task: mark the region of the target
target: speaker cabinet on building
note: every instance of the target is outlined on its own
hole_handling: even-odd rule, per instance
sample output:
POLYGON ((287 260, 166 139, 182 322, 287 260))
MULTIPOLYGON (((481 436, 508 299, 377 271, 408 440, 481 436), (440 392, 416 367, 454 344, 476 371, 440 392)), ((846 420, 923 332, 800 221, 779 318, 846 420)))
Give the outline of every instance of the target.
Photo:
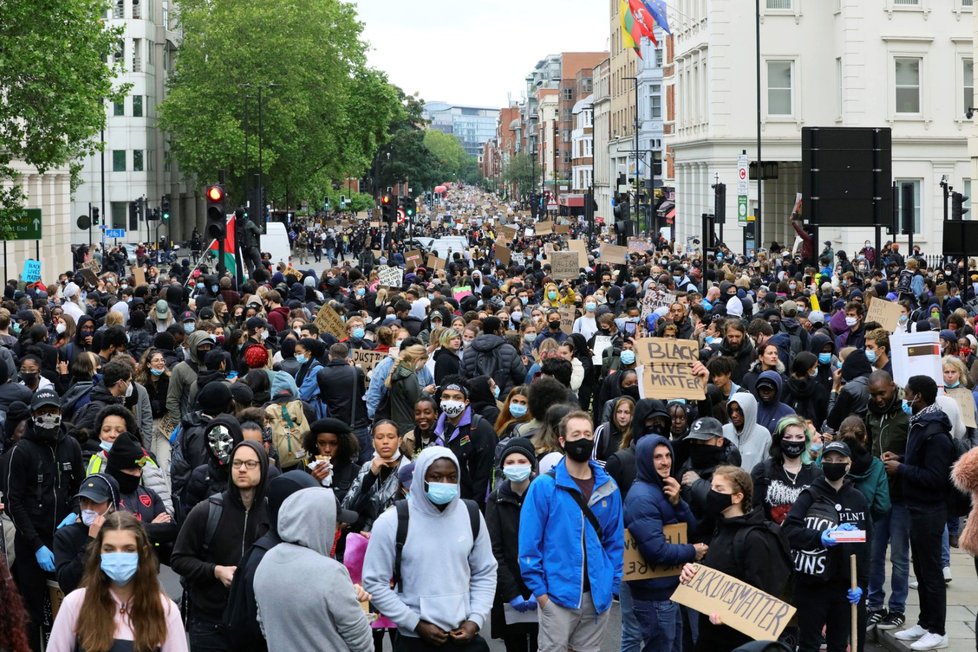
POLYGON ((803 217, 812 225, 837 227, 890 225, 893 210, 891 132, 890 128, 805 127, 802 131, 802 171, 803 217))

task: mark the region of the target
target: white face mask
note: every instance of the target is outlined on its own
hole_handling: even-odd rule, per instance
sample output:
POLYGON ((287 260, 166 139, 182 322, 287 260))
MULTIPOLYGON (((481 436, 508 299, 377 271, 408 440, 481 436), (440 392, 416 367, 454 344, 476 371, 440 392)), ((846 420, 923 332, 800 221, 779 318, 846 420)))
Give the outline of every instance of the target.
POLYGON ((465 403, 461 401, 449 400, 443 400, 440 405, 443 412, 450 418, 455 418, 461 415, 465 409, 465 403))
POLYGON ((59 334, 63 334, 66 330, 66 324, 63 322, 59 322, 56 326, 55 330, 59 334))
POLYGON ((134 391, 134 382, 130 382, 127 386, 127 389, 125 393, 125 397, 127 398, 131 397, 134 391))
POLYGON ((99 515, 99 513, 93 510, 87 510, 83 509, 81 512, 81 519, 84 525, 89 527, 95 522, 99 515))

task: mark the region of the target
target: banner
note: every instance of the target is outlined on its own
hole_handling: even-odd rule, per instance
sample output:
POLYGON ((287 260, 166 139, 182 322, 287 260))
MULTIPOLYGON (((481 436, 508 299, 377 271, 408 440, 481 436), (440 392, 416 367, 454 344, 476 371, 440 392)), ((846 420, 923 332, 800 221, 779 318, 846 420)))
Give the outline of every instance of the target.
POLYGON ((427 266, 431 269, 436 270, 441 269, 445 269, 446 265, 446 261, 435 254, 429 254, 427 258, 427 266))
POLYGON ((689 400, 704 400, 706 393, 706 380, 692 373, 692 365, 699 360, 697 342, 693 340, 685 340, 666 338, 638 338, 634 345, 640 379, 640 397, 667 400, 679 398, 689 400))
POLYGON ((553 223, 549 221, 543 222, 538 222, 535 226, 534 230, 536 235, 548 235, 553 233, 553 223))
MULTIPOLYGON (((627 528, 624 531, 624 557, 622 581, 633 581, 676 576, 680 574, 683 564, 676 566, 649 565, 639 551, 637 543, 627 528)), ((662 529, 667 544, 688 544, 687 531, 687 522, 668 525, 664 525, 662 529)))
POLYGON ((419 250, 410 250, 405 253, 406 268, 410 270, 421 266, 422 254, 419 250))

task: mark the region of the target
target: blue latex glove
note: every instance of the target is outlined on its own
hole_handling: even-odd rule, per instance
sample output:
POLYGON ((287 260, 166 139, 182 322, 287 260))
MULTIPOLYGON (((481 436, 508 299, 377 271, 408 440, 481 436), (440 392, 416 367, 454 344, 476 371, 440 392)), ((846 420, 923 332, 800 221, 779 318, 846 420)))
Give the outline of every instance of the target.
POLYGON ((537 600, 533 595, 526 601, 527 609, 525 610, 530 611, 537 610, 538 606, 537 600))
POLYGON ((836 528, 829 528, 821 533, 821 542, 824 548, 830 548, 839 544, 831 537, 831 533, 835 531, 836 528))
POLYGON ((56 529, 60 529, 65 526, 73 524, 78 520, 78 516, 73 512, 66 516, 63 521, 59 523, 56 529))
POLYGON ((854 524, 850 523, 843 523, 835 529, 845 531, 857 531, 858 529, 854 524))
POLYGON ((523 597, 518 595, 518 596, 511 600, 510 604, 513 608, 519 612, 524 612, 528 610, 527 601, 523 597))
POLYGON ((850 604, 857 605, 861 601, 863 594, 863 589, 858 587, 847 590, 847 598, 850 604))
POLYGON ((55 572, 55 562, 53 552, 47 547, 42 545, 42 547, 35 552, 36 559, 40 567, 47 572, 55 572))

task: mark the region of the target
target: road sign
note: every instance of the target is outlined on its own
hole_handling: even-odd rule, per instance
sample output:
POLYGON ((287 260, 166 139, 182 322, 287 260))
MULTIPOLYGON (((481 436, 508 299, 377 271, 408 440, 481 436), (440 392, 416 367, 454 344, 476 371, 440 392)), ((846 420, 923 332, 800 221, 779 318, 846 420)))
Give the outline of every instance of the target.
POLYGON ((107 229, 105 232, 105 236, 108 238, 125 238, 126 233, 125 229, 107 229))
POLYGON ((741 225, 745 225, 747 221, 747 216, 748 211, 747 198, 746 196, 738 196, 738 221, 741 225))
POLYGON ((745 153, 738 157, 737 162, 738 171, 737 178, 737 196, 747 196, 749 187, 749 160, 745 153))
POLYGON ((555 211, 559 208, 558 207, 557 203, 553 202, 551 202, 547 204, 547 210, 550 211, 555 211))
POLYGON ((0 211, 0 237, 6 240, 42 240, 42 209, 9 209, 0 211))

